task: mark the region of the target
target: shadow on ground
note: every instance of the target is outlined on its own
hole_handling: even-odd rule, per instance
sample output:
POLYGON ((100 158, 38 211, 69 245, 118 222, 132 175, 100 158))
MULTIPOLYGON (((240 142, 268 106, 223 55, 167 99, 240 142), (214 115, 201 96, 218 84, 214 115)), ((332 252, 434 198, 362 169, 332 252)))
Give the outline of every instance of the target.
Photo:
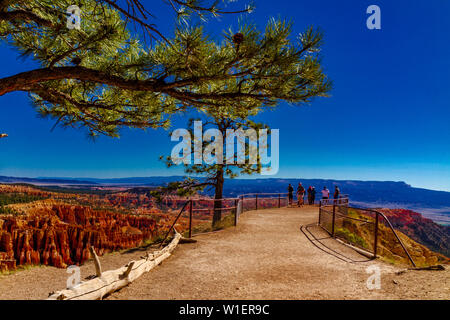
POLYGON ((345 262, 354 263, 367 262, 373 259, 371 259, 360 254, 356 251, 352 252, 349 251, 349 248, 342 244, 337 243, 335 239, 325 232, 316 224, 309 224, 307 225, 302 225, 300 229, 307 239, 317 248, 328 254, 337 258, 345 262))

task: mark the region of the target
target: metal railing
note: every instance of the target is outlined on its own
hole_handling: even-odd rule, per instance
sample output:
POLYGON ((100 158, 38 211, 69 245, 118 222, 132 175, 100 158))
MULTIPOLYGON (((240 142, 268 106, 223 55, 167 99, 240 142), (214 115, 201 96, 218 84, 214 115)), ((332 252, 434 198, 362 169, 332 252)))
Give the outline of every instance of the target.
POLYGON ((288 205, 287 193, 250 193, 241 195, 236 198, 213 199, 207 198, 175 199, 165 199, 163 202, 166 208, 172 208, 170 212, 174 212, 173 207, 180 208, 177 203, 183 203, 170 227, 165 233, 163 239, 163 243, 178 223, 177 231, 185 232, 187 237, 191 238, 194 234, 214 231, 222 229, 229 226, 236 226, 241 214, 246 211, 273 208, 280 208, 288 205), (220 221, 216 221, 216 226, 213 225, 214 214, 219 211, 220 221))
POLYGON ((287 193, 251 193, 247 194, 239 195, 239 198, 242 202, 242 212, 252 210, 258 210, 261 208, 272 208, 276 207, 280 208, 285 205, 287 206, 288 202, 287 193))
POLYGON ((406 255, 411 264, 415 267, 416 265, 408 251, 396 232, 389 220, 384 214, 376 210, 350 207, 348 197, 344 198, 332 199, 323 199, 320 203, 318 225, 326 231, 333 237, 341 239, 348 243, 373 255, 373 259, 377 257, 379 242, 380 225, 383 224, 393 235, 406 255))
MULTIPOLYGON (((338 238, 370 254, 376 259, 378 250, 380 224, 384 225, 392 234, 413 266, 417 266, 387 217, 382 213, 373 209, 356 208, 349 206, 349 199, 346 194, 336 199, 321 199, 319 205, 319 219, 318 224, 334 238, 338 238), (365 238, 358 235, 357 229, 364 232, 365 238)), ((226 221, 226 226, 237 226, 240 215, 245 211, 285 207, 289 206, 288 193, 251 193, 241 195, 236 198, 212 199, 207 198, 175 199, 169 201, 184 203, 164 237, 163 243, 182 217, 184 221, 184 229, 180 230, 190 238, 196 233, 203 233, 212 231, 212 218, 215 212, 220 211, 221 222, 226 221), (219 206, 215 205, 219 201, 219 206)))
POLYGON ((208 198, 193 198, 189 199, 171 199, 172 202, 178 202, 182 201, 183 205, 170 227, 167 231, 163 241, 164 242, 170 233, 178 223, 183 222, 179 231, 187 233, 187 237, 191 238, 199 226, 203 232, 213 230, 208 230, 212 225, 212 218, 216 212, 220 212, 221 221, 218 221, 219 225, 225 218, 229 220, 232 218, 233 221, 227 221, 233 225, 237 225, 237 210, 240 199, 238 198, 210 199, 208 198), (219 207, 215 204, 219 202, 219 207))

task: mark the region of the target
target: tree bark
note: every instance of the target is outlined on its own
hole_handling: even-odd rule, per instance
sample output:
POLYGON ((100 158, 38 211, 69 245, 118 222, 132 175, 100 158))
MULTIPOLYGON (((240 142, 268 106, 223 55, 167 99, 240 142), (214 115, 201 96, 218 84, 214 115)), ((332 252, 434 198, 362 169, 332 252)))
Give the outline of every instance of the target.
POLYGON ((87 68, 80 66, 62 66, 64 67, 42 68, 24 72, 11 76, 0 79, 0 96, 16 91, 30 91, 37 88, 35 84, 54 80, 73 79, 81 81, 87 81, 115 87, 126 90, 147 92, 164 93, 182 101, 199 102, 203 99, 211 99, 216 100, 238 98, 253 98, 262 100, 284 98, 266 93, 227 92, 223 93, 199 93, 191 91, 181 90, 187 86, 201 83, 211 81, 231 79, 237 77, 236 75, 217 75, 201 77, 194 77, 168 83, 151 78, 146 80, 127 79, 123 77, 115 75, 111 75, 101 71, 87 68))
POLYGON ((100 261, 95 251, 95 250, 94 246, 91 246, 90 249, 91 254, 94 260, 94 261, 96 272, 97 277, 101 277, 102 275, 102 270, 100 261))
POLYGON ((222 200, 218 199, 223 199, 224 174, 224 169, 221 165, 217 172, 216 178, 215 193, 215 200, 219 200, 220 201, 214 201, 214 212, 212 224, 214 228, 217 224, 217 223, 221 221, 222 211, 222 200))

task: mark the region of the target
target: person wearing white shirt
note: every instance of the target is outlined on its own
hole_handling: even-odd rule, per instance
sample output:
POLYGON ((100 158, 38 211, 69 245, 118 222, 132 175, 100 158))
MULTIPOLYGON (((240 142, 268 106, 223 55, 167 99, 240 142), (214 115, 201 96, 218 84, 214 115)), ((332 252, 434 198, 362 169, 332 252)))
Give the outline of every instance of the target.
POLYGON ((326 185, 321 192, 322 192, 322 199, 329 199, 330 192, 327 188, 326 185))

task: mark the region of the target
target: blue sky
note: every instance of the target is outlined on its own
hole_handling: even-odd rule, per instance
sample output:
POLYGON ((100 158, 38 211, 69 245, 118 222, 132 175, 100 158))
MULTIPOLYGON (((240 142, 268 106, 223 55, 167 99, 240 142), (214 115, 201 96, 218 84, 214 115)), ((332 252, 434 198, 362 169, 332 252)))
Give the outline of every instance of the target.
MULTIPOLYGON (((325 44, 322 51, 324 69, 335 84, 330 98, 316 99, 311 105, 298 107, 281 104, 277 110, 260 115, 258 119, 280 130, 280 170, 277 177, 289 177, 405 181, 413 186, 450 191, 450 79, 450 18, 450 2, 445 0, 411 1, 318 0, 314 1, 256 1, 256 10, 248 18, 262 28, 272 16, 290 19, 294 22, 294 33, 302 32, 309 25, 319 26, 325 32, 325 44), (382 30, 367 30, 366 25, 366 8, 374 3, 381 8, 382 30)), ((38 118, 24 93, 13 93, 0 97, 0 132, 9 133, 8 139, 0 139, 0 175, 26 176, 95 177, 119 177, 181 174, 182 168, 167 169, 158 159, 159 155, 168 155, 175 144, 164 130, 143 131, 124 129, 120 140, 103 137, 94 142, 86 138, 85 131, 57 128, 51 131, 54 121, 38 118)), ((16 53, 2 44, 0 48, 0 77, 8 76, 34 67, 30 61, 18 60, 16 53)), ((213 38, 220 39, 223 30, 236 23, 238 16, 228 16, 208 21, 207 28, 213 38)), ((155 1, 146 1, 157 17, 156 23, 164 32, 170 32, 173 26, 168 11, 150 6, 155 1)), ((174 118, 174 128, 185 127, 186 115, 174 118)))

